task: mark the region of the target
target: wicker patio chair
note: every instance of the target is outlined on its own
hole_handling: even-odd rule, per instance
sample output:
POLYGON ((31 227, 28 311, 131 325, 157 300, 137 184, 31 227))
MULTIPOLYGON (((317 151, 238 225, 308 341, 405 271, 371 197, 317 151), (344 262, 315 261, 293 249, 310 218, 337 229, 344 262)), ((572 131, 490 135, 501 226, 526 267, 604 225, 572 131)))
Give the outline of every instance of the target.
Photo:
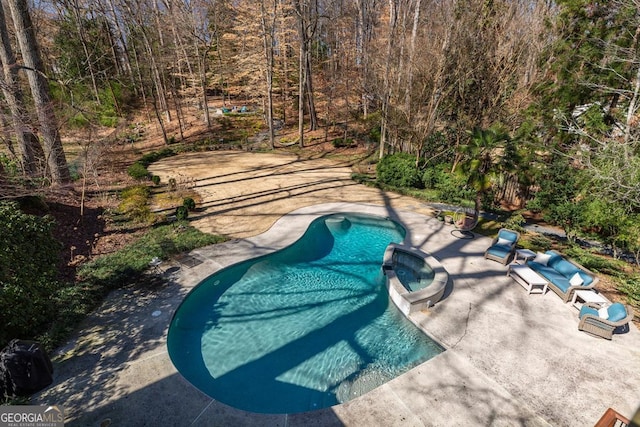
POLYGON ((516 245, 520 237, 520 233, 516 231, 504 228, 499 230, 498 234, 493 240, 483 255, 485 259, 493 260, 501 263, 505 265, 510 262, 514 255, 516 250, 516 245))
POLYGON ((634 315, 630 306, 619 303, 614 303, 607 308, 609 319, 601 318, 598 314, 599 305, 591 303, 585 303, 582 307, 579 314, 579 322, 578 329, 596 336, 611 340, 614 330, 619 327, 627 324, 633 319, 634 315))

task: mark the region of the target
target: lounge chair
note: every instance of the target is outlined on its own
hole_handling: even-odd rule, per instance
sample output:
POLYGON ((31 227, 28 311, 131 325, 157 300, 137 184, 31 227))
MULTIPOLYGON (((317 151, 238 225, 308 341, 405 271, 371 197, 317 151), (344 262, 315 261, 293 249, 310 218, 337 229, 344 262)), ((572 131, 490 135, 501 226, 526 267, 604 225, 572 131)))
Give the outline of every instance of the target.
POLYGON ((505 265, 510 262, 514 255, 515 254, 517 241, 519 240, 520 234, 516 231, 503 228, 499 232, 485 252, 484 257, 486 259, 497 261, 505 265))
POLYGON ((601 308, 599 305, 591 303, 585 303, 582 307, 579 314, 579 322, 578 329, 596 336, 611 340, 613 333, 616 328, 627 324, 633 319, 634 315, 630 306, 619 303, 614 303, 607 307, 601 308), (601 317, 599 313, 606 314, 607 318, 601 317))

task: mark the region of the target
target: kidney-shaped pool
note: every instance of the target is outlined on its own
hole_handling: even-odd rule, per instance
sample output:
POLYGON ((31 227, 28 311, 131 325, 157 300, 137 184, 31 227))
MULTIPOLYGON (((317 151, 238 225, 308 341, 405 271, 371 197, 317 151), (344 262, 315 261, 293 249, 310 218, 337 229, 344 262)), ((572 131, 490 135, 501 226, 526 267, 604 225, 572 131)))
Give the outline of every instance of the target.
POLYGON ((175 313, 168 334, 168 350, 174 365, 189 382, 214 399, 239 409, 261 413, 295 413, 323 408, 347 401, 363 394, 442 352, 442 348, 408 321, 389 300, 381 267, 384 252, 388 244, 402 242, 405 229, 396 222, 383 218, 358 214, 341 214, 321 217, 312 222, 303 236, 291 246, 268 255, 238 263, 214 273, 190 292, 175 313))

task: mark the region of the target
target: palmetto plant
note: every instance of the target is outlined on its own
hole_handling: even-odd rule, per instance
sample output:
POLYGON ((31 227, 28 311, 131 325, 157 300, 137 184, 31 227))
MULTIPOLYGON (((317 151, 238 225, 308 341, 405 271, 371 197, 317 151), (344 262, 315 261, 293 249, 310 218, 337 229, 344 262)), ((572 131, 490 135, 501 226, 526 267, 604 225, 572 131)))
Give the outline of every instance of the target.
POLYGON ((456 172, 466 177, 468 186, 476 191, 475 206, 476 213, 480 210, 483 196, 501 176, 505 172, 509 172, 515 170, 516 159, 515 141, 510 137, 509 133, 498 125, 495 125, 486 129, 478 128, 467 131, 469 138, 467 143, 459 146, 458 150, 462 160, 456 165, 456 172))

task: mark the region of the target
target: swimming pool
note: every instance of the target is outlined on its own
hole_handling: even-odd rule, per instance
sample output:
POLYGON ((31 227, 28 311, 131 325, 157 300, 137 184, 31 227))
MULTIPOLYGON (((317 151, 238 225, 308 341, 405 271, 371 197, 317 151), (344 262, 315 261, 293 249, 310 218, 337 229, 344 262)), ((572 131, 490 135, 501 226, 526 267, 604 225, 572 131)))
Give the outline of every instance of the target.
POLYGON ((188 295, 175 313, 168 335, 169 354, 179 372, 196 387, 216 400, 243 410, 264 413, 293 413, 323 408, 347 401, 369 391, 443 351, 441 347, 413 326, 389 301, 381 266, 384 251, 389 243, 402 241, 406 231, 397 223, 384 218, 355 214, 323 216, 312 222, 302 238, 289 247, 269 255, 230 266, 208 277, 188 295))

